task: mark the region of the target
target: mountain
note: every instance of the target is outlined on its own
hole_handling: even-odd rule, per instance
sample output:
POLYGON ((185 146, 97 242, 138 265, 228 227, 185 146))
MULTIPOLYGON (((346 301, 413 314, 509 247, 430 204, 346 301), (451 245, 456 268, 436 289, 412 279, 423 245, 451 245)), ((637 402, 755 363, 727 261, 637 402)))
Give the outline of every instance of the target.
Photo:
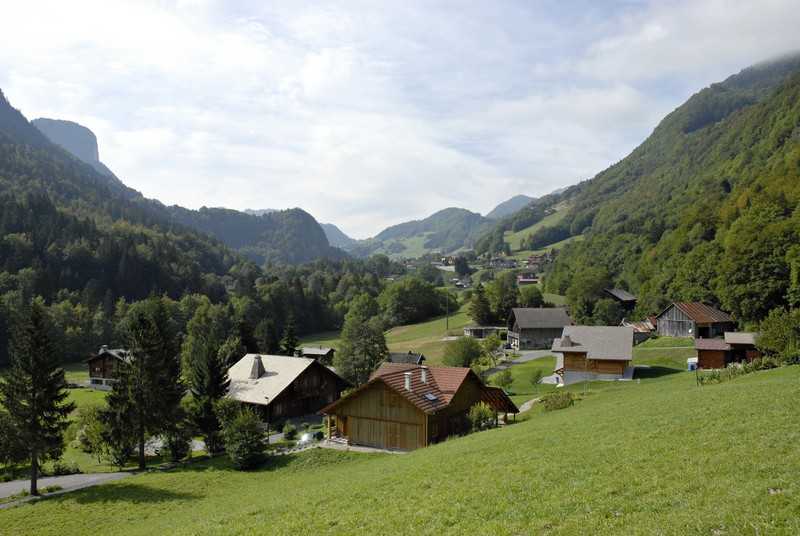
POLYGON ((496 220, 513 214, 528 205, 535 200, 535 198, 520 194, 513 197, 499 204, 485 216, 488 219, 496 220))
POLYGON ((271 213, 278 211, 275 209, 246 209, 245 208, 244 213, 255 216, 260 216, 271 213))
POLYGON ((321 226, 331 246, 342 248, 354 244, 356 240, 348 236, 335 225, 328 223, 320 223, 321 226))
POLYGON ((406 222, 386 228, 373 238, 356 242, 345 249, 356 256, 367 256, 378 253, 398 258, 415 258, 430 253, 448 254, 467 248, 471 248, 481 232, 491 225, 491 221, 476 213, 460 208, 446 208, 424 219, 406 222))
POLYGON ((90 165, 100 174, 108 177, 116 183, 121 184, 119 180, 109 168, 99 160, 99 150, 96 136, 91 130, 84 126, 70 121, 42 118, 35 119, 30 122, 53 143, 58 145, 77 158, 90 165))
POLYGON ((562 294, 586 285, 611 283, 639 294, 639 314, 657 311, 670 300, 706 301, 732 312, 743 324, 761 320, 773 308, 800 304, 800 176, 800 53, 757 65, 699 91, 661 121, 650 136, 628 156, 592 178, 561 193, 551 203, 568 202, 570 209, 557 225, 537 231, 532 238, 541 242, 583 234, 584 240, 564 247, 545 283, 550 291, 562 294))

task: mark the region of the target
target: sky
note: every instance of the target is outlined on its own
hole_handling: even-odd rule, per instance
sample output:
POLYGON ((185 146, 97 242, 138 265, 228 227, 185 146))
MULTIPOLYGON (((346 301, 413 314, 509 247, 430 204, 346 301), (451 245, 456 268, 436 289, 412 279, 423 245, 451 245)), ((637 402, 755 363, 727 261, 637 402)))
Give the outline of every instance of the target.
POLYGON ((71 120, 89 127, 98 136, 100 157, 126 184, 167 204, 254 209, 300 207, 358 239, 374 235, 388 225, 422 217, 455 205, 485 214, 498 203, 520 192, 534 197, 589 178, 625 156, 647 137, 662 117, 700 89, 750 65, 799 48, 798 0, 720 1, 485 1, 286 2, 189 0, 120 2, 115 0, 55 2, 28 0, 4 5, 0 26, 0 87, 11 103, 29 118, 46 117, 71 120))

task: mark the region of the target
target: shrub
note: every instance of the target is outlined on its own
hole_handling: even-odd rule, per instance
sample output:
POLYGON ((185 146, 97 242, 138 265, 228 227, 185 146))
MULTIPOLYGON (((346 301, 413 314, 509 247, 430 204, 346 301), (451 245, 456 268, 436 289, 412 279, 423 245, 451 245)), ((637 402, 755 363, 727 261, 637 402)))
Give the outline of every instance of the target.
POLYGON ((542 402, 546 411, 552 411, 566 408, 574 404, 574 398, 572 393, 568 391, 559 390, 542 397, 542 402))
POLYGON ((494 412, 490 406, 483 402, 479 402, 470 408, 468 416, 473 431, 478 431, 493 426, 495 418, 494 416, 494 412))
POLYGON ((469 367, 482 356, 482 347, 473 337, 461 337, 457 339, 449 342, 445 345, 443 361, 446 365, 457 367, 469 367))
POLYGON ((82 472, 80 468, 76 462, 63 462, 60 460, 58 460, 53 463, 52 474, 54 476, 59 476, 77 474, 81 474, 82 472))
POLYGON ((542 378, 543 374, 541 369, 536 369, 532 374, 529 380, 532 387, 536 388, 539 384, 542 378))
POLYGON ((264 442, 265 436, 261 422, 256 413, 248 408, 241 408, 231 419, 223 423, 222 435, 226 452, 237 469, 246 470, 255 468, 263 462, 265 446, 264 442))
POLYGON ((187 426, 185 423, 181 422, 172 430, 165 434, 164 438, 164 447, 171 462, 178 462, 187 458, 191 454, 192 431, 191 427, 187 426))
POLYGON ((292 440, 296 438, 297 434, 297 430, 295 426, 287 422, 284 426, 282 431, 284 438, 288 440, 292 440))
POLYGON ((507 391, 513 382, 513 377, 510 369, 504 369, 496 374, 492 379, 493 383, 507 391))
POLYGON ((105 426, 102 419, 102 413, 100 408, 96 406, 87 406, 79 409, 75 420, 70 428, 74 426, 75 434, 73 441, 79 449, 86 453, 98 453, 102 451, 103 447, 103 433, 105 426))

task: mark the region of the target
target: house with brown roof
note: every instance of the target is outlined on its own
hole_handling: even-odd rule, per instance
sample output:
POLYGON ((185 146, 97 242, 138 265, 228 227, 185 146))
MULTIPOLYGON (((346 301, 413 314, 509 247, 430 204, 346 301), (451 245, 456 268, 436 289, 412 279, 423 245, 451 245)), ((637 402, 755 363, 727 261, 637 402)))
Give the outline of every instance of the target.
POLYGON ((508 329, 508 342, 514 350, 544 349, 549 348, 554 338, 560 337, 563 328, 573 323, 565 308, 513 308, 507 323, 508 329))
POLYGON ((659 336, 707 338, 721 337, 726 332, 733 332, 736 328, 736 323, 730 315, 712 306, 699 302, 686 303, 682 302, 674 302, 657 316, 657 331, 659 336))
POLYGON ((732 362, 749 362, 762 356, 756 345, 757 334, 748 332, 725 332, 724 338, 704 339, 695 339, 695 349, 697 350, 698 368, 705 369, 723 368, 732 362))
POLYGON ((563 335, 552 342, 552 351, 558 354, 554 373, 559 375, 565 385, 582 381, 631 379, 633 374, 632 359, 633 329, 629 327, 591 326, 565 326, 563 330, 563 335))
POLYGON ((351 385, 330 368, 311 358, 255 354, 247 354, 231 367, 228 372, 230 381, 228 397, 253 406, 267 423, 277 423, 289 418, 313 414, 340 397, 342 391, 351 385))
POLYGON ((456 367, 430 367, 412 364, 383 363, 364 385, 321 410, 328 418, 328 438, 378 448, 408 450, 424 447, 469 430, 468 411, 477 402, 485 402, 497 413, 516 414, 519 410, 502 389, 485 385, 471 369, 456 367))

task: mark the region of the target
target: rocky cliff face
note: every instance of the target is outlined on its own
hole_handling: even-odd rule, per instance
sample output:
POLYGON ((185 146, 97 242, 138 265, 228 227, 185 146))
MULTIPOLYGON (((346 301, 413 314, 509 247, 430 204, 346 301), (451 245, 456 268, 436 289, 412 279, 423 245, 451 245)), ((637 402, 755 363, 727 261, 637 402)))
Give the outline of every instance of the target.
POLYGON ((79 124, 69 121, 44 118, 32 120, 32 124, 52 142, 60 146, 74 156, 93 167, 100 173, 109 177, 117 178, 99 159, 99 153, 97 139, 94 133, 89 129, 79 124))

